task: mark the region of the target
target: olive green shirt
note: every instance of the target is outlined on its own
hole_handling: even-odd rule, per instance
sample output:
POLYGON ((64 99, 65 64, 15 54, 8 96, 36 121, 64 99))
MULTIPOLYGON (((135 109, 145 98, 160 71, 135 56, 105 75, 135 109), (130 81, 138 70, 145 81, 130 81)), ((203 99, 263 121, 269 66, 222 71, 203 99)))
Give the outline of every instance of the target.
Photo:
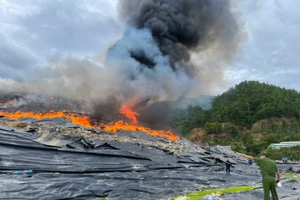
POLYGON ((275 162, 272 160, 268 158, 254 158, 254 160, 260 168, 262 176, 263 177, 267 177, 267 176, 271 177, 275 177, 275 175, 278 170, 278 169, 275 162))

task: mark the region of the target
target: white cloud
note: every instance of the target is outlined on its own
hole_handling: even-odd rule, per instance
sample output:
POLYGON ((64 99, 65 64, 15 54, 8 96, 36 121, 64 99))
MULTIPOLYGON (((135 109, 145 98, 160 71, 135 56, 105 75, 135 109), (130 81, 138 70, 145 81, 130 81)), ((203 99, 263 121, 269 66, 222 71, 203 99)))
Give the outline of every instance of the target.
POLYGON ((300 28, 300 16, 298 11, 297 11, 300 5, 300 1, 294 0, 288 0, 284 1, 276 0, 249 0, 245 1, 238 1, 238 9, 242 14, 243 19, 248 35, 248 39, 246 43, 242 45, 242 52, 238 55, 231 71, 236 72, 230 75, 233 80, 232 85, 243 80, 257 80, 270 83, 284 87, 300 90, 300 79, 296 76, 300 75, 298 64, 300 60, 299 54, 300 50, 300 42, 299 38, 300 28))

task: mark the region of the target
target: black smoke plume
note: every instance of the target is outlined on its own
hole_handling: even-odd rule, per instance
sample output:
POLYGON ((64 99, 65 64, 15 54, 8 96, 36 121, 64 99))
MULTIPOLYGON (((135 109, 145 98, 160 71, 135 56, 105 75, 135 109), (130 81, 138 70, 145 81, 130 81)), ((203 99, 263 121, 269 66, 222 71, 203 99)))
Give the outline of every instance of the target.
MULTIPOLYGON (((230 10, 230 1, 226 0, 120 0, 119 6, 122 17, 128 20, 131 25, 138 29, 149 29, 155 42, 163 54, 169 57, 170 65, 174 71, 178 67, 188 67, 184 65, 190 61, 190 55, 192 51, 202 51, 212 45, 216 42, 220 42, 228 46, 234 47, 237 44, 231 44, 239 33, 239 27, 235 17, 230 10)), ((142 64, 152 69, 154 65, 152 60, 146 57, 144 52, 135 52, 133 51, 129 54, 142 64)))
POLYGON ((115 98, 118 99, 120 105, 124 103, 133 108, 137 107, 140 114, 139 118, 142 123, 154 126, 158 123, 162 122, 161 118, 166 118, 165 109, 161 109, 165 103, 160 106, 159 102, 171 101, 191 95, 198 96, 201 92, 203 88, 208 88, 207 82, 217 82, 222 79, 222 72, 224 65, 228 64, 232 59, 236 53, 240 42, 242 38, 238 19, 232 10, 231 1, 227 0, 119 0, 119 9, 121 18, 126 20, 128 26, 120 40, 108 50, 106 64, 110 69, 119 73, 122 84, 120 88, 120 93, 115 94, 115 98))

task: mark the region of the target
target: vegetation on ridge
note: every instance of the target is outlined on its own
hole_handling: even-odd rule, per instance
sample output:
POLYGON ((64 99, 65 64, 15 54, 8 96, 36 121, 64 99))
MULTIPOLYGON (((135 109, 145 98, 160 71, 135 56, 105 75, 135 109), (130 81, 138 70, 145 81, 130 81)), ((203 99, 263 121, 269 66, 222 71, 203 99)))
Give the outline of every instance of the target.
MULTIPOLYGON (((186 110, 177 110, 173 121, 172 126, 180 129, 183 135, 196 142, 208 143, 209 144, 231 145, 233 150, 256 155, 267 148, 271 143, 275 143, 283 141, 300 141, 300 95, 299 91, 282 88, 264 83, 260 83, 256 81, 244 81, 215 98, 212 102, 210 110, 205 110, 200 107, 190 107, 186 110), (193 131, 198 128, 202 131, 193 131), (200 133, 203 135, 206 137, 200 137, 200 133), (221 136, 226 132, 226 136, 221 136), (209 137, 210 134, 214 136, 209 137)), ((273 155, 275 151, 268 150, 270 156, 278 159, 280 155, 285 155, 299 159, 290 154, 291 152, 284 150, 284 154, 273 155)), ((298 154, 300 158, 300 149, 298 154)))

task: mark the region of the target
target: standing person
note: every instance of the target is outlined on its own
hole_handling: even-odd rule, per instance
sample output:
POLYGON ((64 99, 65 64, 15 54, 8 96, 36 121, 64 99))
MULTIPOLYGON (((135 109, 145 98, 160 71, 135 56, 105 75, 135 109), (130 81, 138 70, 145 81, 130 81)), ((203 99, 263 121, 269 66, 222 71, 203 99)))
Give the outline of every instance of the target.
POLYGON ((230 175, 230 169, 232 165, 231 161, 230 163, 230 158, 227 158, 225 163, 226 167, 226 174, 230 175))
POLYGON ((251 165, 252 165, 252 160, 250 159, 248 159, 248 164, 251 165))
POLYGON ((207 147, 207 151, 211 151, 211 148, 209 144, 207 147))
MULTIPOLYGON (((263 155, 259 158, 254 158, 254 162, 257 163, 257 164, 260 168, 262 176, 262 180, 264 195, 264 200, 270 200, 270 192, 271 190, 273 200, 278 200, 278 197, 276 189, 276 183, 280 182, 280 173, 274 161, 268 158, 264 155, 263 155), (277 179, 275 182, 275 173, 277 175, 277 179)), ((253 160, 253 157, 251 156, 243 155, 245 158, 253 160)))

